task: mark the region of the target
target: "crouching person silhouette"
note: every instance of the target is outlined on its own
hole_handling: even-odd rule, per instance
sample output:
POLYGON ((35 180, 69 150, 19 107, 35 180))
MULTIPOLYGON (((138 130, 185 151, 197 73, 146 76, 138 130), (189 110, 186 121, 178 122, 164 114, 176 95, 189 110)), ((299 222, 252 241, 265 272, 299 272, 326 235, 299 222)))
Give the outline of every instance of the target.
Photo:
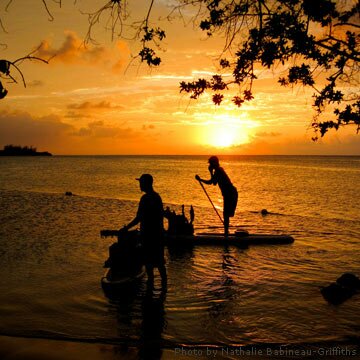
POLYGON ((140 182, 140 190, 146 193, 140 199, 137 213, 134 219, 129 224, 124 226, 123 230, 127 230, 140 223, 140 232, 142 240, 144 257, 144 261, 148 279, 148 285, 153 287, 154 281, 154 268, 158 268, 161 277, 162 287, 166 289, 167 283, 167 277, 164 254, 164 230, 163 221, 164 213, 162 199, 158 193, 153 190, 153 177, 149 174, 143 174, 140 178, 136 179, 140 182))

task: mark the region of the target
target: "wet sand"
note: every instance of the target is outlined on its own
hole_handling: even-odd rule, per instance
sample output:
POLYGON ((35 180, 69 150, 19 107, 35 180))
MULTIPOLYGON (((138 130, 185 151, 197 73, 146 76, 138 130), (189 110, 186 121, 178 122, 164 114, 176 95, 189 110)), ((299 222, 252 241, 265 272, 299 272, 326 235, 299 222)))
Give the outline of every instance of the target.
POLYGON ((136 359, 136 351, 131 352, 127 349, 123 349, 109 345, 84 343, 42 339, 10 337, 2 336, 4 337, 0 337, 0 358, 4 360, 76 360, 82 359, 97 360, 112 360, 116 358, 136 359))
MULTIPOLYGON (((243 354, 234 348, 230 350, 228 348, 229 353, 220 349, 208 348, 204 347, 198 348, 179 347, 175 349, 163 349, 155 355, 145 351, 142 353, 137 347, 130 347, 124 344, 117 345, 98 343, 32 338, 28 338, 0 336, 0 360, 79 360, 83 359, 92 360, 163 359, 165 360, 176 359, 182 360, 191 359, 209 359, 209 358, 258 360, 265 359, 280 359, 285 360, 304 359, 313 360, 321 358, 326 359, 330 358, 335 359, 341 359, 358 358, 359 352, 359 345, 355 344, 339 347, 333 344, 324 345, 323 349, 320 345, 316 351, 313 346, 312 355, 308 353, 300 355, 304 348, 299 347, 290 351, 298 351, 298 354, 289 352, 280 354, 275 352, 275 348, 271 349, 272 355, 266 352, 271 348, 261 347, 244 347, 243 354), (321 352, 322 349, 328 353, 321 352)), ((308 352, 310 348, 306 346, 308 352)))
MULTIPOLYGON (((27 338, 0 336, 0 360, 80 360, 84 359, 89 360, 116 360, 123 359, 128 360, 142 358, 139 349, 133 347, 129 347, 125 345, 115 345, 96 343, 81 342, 32 338, 27 338)), ((175 350, 169 349, 163 349, 161 353, 160 357, 150 357, 154 359, 160 358, 165 360, 177 358, 182 359, 190 359, 195 357, 183 355, 175 356, 175 350)))

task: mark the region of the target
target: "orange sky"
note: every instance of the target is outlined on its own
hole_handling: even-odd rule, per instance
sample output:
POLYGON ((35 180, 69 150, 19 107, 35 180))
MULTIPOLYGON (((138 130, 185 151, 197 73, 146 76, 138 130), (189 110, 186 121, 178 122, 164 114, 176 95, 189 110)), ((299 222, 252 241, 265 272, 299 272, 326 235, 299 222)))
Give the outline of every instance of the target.
MULTIPOLYGON (((5 84, 10 94, 0 102, 0 146, 7 144, 32 145, 55 154, 274 154, 360 154, 360 139, 353 128, 331 133, 315 144, 311 140, 313 133, 309 126, 312 119, 311 97, 312 91, 299 88, 293 90, 282 88, 277 84, 276 75, 279 70, 259 72, 259 80, 255 85, 255 99, 239 109, 231 105, 231 101, 226 101, 219 107, 212 104, 210 94, 198 100, 189 100, 188 96, 179 93, 179 81, 204 77, 215 70, 216 56, 222 48, 220 39, 205 40, 204 35, 189 25, 185 28, 181 21, 166 25, 167 32, 161 66, 153 69, 135 62, 130 62, 130 54, 136 50, 136 44, 115 39, 111 42, 111 34, 103 29, 105 22, 96 28, 95 35, 99 45, 81 46, 87 30, 87 17, 80 14, 79 9, 99 8, 104 2, 100 0, 78 0, 75 7, 72 1, 64 2, 60 10, 54 2, 48 4, 56 20, 50 22, 40 0, 27 0, 25 10, 23 1, 14 1, 5 14, 2 8, 1 17, 8 33, 2 33, 2 42, 9 46, 2 51, 1 58, 12 60, 27 54, 42 42, 41 55, 46 58, 56 54, 49 65, 33 62, 23 63, 21 67, 26 78, 27 89, 20 84, 5 84)), ((170 1, 158 1, 153 17, 168 10, 160 5, 170 1)), ((136 16, 145 13, 144 1, 137 0, 136 16)))

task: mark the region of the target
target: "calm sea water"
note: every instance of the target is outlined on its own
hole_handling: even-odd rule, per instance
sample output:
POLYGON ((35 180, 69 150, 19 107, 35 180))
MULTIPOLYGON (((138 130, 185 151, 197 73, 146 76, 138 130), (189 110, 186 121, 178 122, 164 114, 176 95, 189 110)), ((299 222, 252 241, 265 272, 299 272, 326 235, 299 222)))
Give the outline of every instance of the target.
MULTIPOLYGON (((57 156, 49 158, 0 158, 0 334, 4 335, 57 338, 118 343, 140 346, 147 335, 162 347, 188 346, 238 346, 256 344, 283 344, 344 343, 360 340, 360 294, 338 306, 329 305, 320 295, 320 287, 327 285, 346 271, 360 275, 360 205, 358 191, 360 180, 360 157, 307 157, 285 156, 224 157, 220 161, 239 191, 238 210, 230 225, 256 233, 287 233, 296 237, 293 245, 251 247, 247 249, 202 246, 181 252, 166 252, 169 281, 167 294, 161 294, 158 279, 152 299, 146 295, 144 280, 135 291, 115 300, 107 299, 101 288, 102 266, 112 240, 99 238, 99 231, 104 228, 117 229, 134 217, 141 193, 134 178, 149 171, 155 177, 154 187, 162 196, 164 203, 179 212, 183 203, 187 212, 191 203, 195 209, 195 228, 203 230, 210 226, 212 231, 221 231, 220 222, 193 175, 208 177, 207 157, 133 156, 98 156, 66 157, 57 156), (271 211, 269 215, 261 216, 260 209, 271 211), (65 191, 71 191, 75 196, 64 196, 65 191)), ((222 199, 218 187, 208 186, 208 193, 220 210, 222 199)))

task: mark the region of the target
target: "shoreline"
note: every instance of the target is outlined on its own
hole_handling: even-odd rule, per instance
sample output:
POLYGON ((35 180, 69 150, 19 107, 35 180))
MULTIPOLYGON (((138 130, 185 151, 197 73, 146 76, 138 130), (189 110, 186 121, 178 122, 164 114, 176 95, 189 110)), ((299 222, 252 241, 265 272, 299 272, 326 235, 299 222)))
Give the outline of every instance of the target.
POLYGON ((156 344, 150 343, 140 348, 124 344, 111 344, 76 340, 54 339, 23 337, 0 335, 0 359, 5 360, 77 360, 81 359, 94 360, 100 360, 139 359, 143 358, 168 360, 173 359, 203 359, 214 358, 245 359, 259 360, 264 359, 305 359, 309 360, 323 358, 345 359, 356 358, 360 355, 360 347, 359 342, 355 340, 348 343, 331 343, 291 345, 264 345, 258 344, 243 346, 215 347, 202 345, 194 347, 179 345, 175 348, 158 348, 156 344), (154 352, 149 353, 152 349, 154 352))
MULTIPOLYGON (((78 360, 82 359, 93 360, 100 360, 139 359, 140 355, 140 349, 124 344, 115 345, 98 342, 72 341, 72 340, 20 337, 0 335, 0 359, 5 360, 78 360)), ((161 349, 162 354, 160 359, 173 359, 173 351, 168 349, 161 349)))

